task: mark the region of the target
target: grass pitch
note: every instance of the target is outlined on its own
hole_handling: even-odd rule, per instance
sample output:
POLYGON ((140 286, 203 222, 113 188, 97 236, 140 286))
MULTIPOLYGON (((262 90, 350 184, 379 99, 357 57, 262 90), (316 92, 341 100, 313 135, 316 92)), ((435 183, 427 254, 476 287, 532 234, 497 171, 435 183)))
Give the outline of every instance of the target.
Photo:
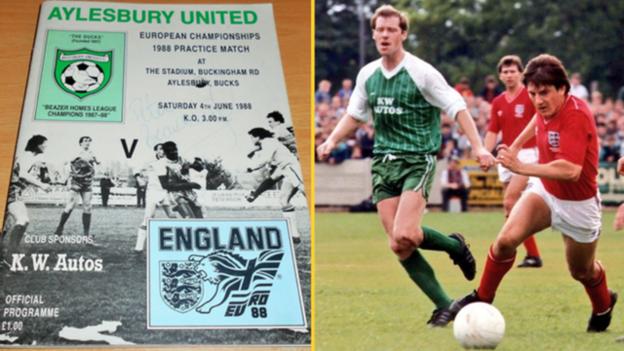
MULTIPOLYGON (((453 337, 452 324, 444 328, 429 329, 426 325, 434 306, 410 280, 388 247, 386 238, 376 214, 318 213, 316 217, 315 248, 316 275, 315 342, 317 350, 462 350, 453 337)), ((536 237, 544 262, 544 267, 537 269, 519 269, 514 267, 506 276, 498 290, 494 305, 501 311, 506 321, 506 334, 497 350, 624 350, 624 343, 617 343, 615 338, 624 335, 624 307, 622 302, 615 306, 612 323, 607 332, 593 335, 584 331, 592 308, 582 285, 571 278, 566 267, 562 239, 560 233, 547 229, 536 237)), ((457 231, 465 234, 477 261, 477 276, 473 282, 466 281, 444 252, 423 251, 448 294, 453 298, 462 297, 477 287, 489 246, 503 224, 502 210, 489 212, 464 214, 426 213, 423 224, 447 233, 457 231)), ((608 212, 603 214, 603 231, 598 247, 597 257, 605 265, 609 287, 624 297, 624 232, 614 232, 611 225, 614 213, 608 212)), ((520 262, 526 252, 520 246, 515 264, 520 262)))

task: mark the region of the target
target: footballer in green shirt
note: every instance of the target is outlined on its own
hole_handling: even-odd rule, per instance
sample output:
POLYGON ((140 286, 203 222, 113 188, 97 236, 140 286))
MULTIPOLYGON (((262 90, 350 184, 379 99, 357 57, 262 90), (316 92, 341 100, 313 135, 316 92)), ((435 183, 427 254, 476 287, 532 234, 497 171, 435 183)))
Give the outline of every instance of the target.
POLYGON ((440 147, 440 109, 456 120, 469 139, 473 153, 484 170, 494 165, 495 159, 483 146, 473 121, 460 94, 448 85, 443 77, 434 67, 404 50, 403 43, 408 34, 408 20, 405 14, 388 5, 378 7, 371 20, 374 41, 381 58, 366 65, 360 71, 346 113, 326 141, 318 147, 318 154, 321 159, 327 158, 338 142, 356 130, 360 124, 372 118, 375 130, 372 171, 373 189, 373 200, 377 205, 379 216, 388 237, 389 245, 412 280, 436 306, 427 324, 434 327, 442 327, 448 324, 452 318, 449 308, 451 301, 435 277, 433 270, 418 249, 442 251, 447 252, 466 278, 472 281, 476 272, 475 261, 462 235, 456 232, 448 236, 421 225, 435 170, 436 154, 440 147))

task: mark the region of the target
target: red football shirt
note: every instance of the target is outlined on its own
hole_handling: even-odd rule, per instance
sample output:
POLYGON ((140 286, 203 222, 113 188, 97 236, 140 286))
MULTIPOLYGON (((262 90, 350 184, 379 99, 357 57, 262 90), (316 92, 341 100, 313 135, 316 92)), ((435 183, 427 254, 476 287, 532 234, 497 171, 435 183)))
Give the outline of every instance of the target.
POLYGON ((555 160, 562 159, 573 163, 582 166, 582 171, 578 181, 565 181, 540 178, 547 191, 558 199, 579 201, 588 199, 597 195, 598 151, 598 142, 596 128, 593 116, 587 104, 579 98, 569 95, 566 99, 563 106, 556 116, 547 121, 538 113, 536 128, 536 135, 539 154, 539 164, 545 164, 555 160))
MULTIPOLYGON (((510 101, 507 100, 507 92, 500 93, 492 102, 488 131, 492 132, 497 134, 502 131, 502 143, 510 146, 513 142, 531 120, 535 112, 535 109, 530 99, 526 89, 524 86, 514 99, 510 101)), ((535 138, 532 138, 523 145, 523 148, 532 148, 536 146, 535 138)))

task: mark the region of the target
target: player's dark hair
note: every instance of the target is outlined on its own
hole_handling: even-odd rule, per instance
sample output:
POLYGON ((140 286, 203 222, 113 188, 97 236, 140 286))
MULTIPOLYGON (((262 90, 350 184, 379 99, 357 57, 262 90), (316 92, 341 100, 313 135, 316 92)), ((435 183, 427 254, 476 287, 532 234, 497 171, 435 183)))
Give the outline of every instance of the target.
POLYGON ((200 172, 205 169, 205 165, 203 160, 201 158, 197 157, 195 157, 193 163, 192 163, 188 166, 198 172, 200 172))
POLYGON ((261 139, 261 140, 267 138, 273 137, 273 133, 269 131, 266 129, 258 127, 259 128, 254 128, 249 131, 248 134, 254 137, 257 137, 261 139))
POLYGON ((409 27, 409 23, 407 14, 398 10, 390 5, 383 5, 377 8, 370 21, 371 29, 375 30, 376 26, 376 22, 377 18, 382 17, 399 17, 399 26, 403 32, 407 31, 409 27))
POLYGON ((527 86, 530 82, 536 86, 545 86, 550 85, 554 86, 557 90, 564 86, 566 95, 570 89, 570 85, 565 68, 559 59, 552 55, 546 54, 542 54, 530 60, 524 72, 524 76, 523 83, 527 86))
POLYGON ((272 111, 274 112, 270 112, 267 116, 267 118, 271 118, 278 122, 282 123, 286 123, 285 122, 283 115, 278 111, 272 111))
POLYGON ((167 154, 174 150, 177 150, 177 146, 175 142, 171 141, 166 141, 168 142, 162 143, 162 147, 165 154, 167 154))
POLYGON ((520 57, 516 55, 506 55, 501 58, 498 63, 497 68, 498 73, 500 73, 503 67, 514 65, 516 65, 518 69, 519 72, 523 72, 524 68, 522 61, 520 57))
POLYGON ((34 135, 29 139, 25 148, 25 151, 29 151, 35 153, 35 154, 39 154, 42 152, 39 147, 43 143, 48 140, 45 136, 41 135, 34 135))
POLYGON ((81 138, 80 136, 79 143, 80 144, 85 140, 90 139, 88 140, 92 140, 91 137, 87 136, 82 136, 81 138))

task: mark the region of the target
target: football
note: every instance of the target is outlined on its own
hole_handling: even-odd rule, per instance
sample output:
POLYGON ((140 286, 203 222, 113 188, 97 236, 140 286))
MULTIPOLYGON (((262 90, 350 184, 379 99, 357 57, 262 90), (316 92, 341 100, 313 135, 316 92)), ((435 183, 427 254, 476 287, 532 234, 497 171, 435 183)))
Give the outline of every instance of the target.
POLYGON ((502 315, 498 309, 492 305, 481 302, 477 302, 468 305, 459 311, 455 319, 453 328, 454 336, 465 349, 495 349, 502 339, 505 331, 505 321, 502 315))
POLYGON ((67 89, 79 93, 83 93, 97 89, 101 84, 104 79, 103 71, 99 66, 92 62, 88 61, 78 61, 67 66, 61 75, 61 80, 67 89))

